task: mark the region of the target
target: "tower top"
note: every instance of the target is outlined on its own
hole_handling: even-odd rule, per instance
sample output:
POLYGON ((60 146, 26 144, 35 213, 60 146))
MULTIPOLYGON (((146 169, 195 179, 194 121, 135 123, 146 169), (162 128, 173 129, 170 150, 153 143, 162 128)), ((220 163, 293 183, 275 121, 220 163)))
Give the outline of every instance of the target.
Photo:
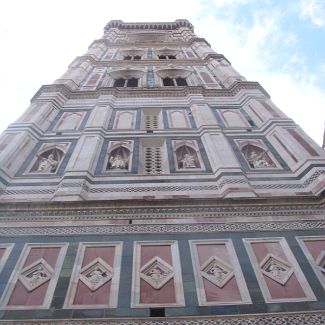
POLYGON ((178 19, 173 22, 124 22, 121 20, 113 20, 109 21, 103 30, 107 31, 111 28, 128 29, 146 29, 167 30, 177 29, 183 27, 184 27, 188 28, 193 31, 194 29, 193 25, 187 20, 185 19, 178 19))

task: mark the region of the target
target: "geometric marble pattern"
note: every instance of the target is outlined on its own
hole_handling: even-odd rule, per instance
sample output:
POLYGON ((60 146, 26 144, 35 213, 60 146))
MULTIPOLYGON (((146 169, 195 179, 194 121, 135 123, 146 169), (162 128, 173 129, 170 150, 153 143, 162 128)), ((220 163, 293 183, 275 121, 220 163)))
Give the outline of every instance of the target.
POLYGON ((140 270, 140 277, 149 284, 155 289, 158 290, 164 286, 174 275, 174 272, 173 267, 159 257, 155 256, 143 266, 140 270))
POLYGON ((294 272, 293 268, 289 263, 278 257, 277 257, 272 254, 267 254, 260 264, 261 270, 262 273, 282 285, 285 285, 286 283, 294 272))
POLYGON ((219 258, 215 256, 211 256, 208 260, 201 265, 201 275, 208 280, 220 288, 222 288, 234 275, 234 271, 232 267, 227 263, 219 258))
POLYGON ((113 268, 109 265, 102 259, 98 257, 82 268, 79 275, 80 280, 92 291, 95 291, 106 283, 113 278, 113 268))
POLYGON ((20 281, 29 292, 30 292, 37 288, 43 284, 51 279, 54 273, 54 271, 52 267, 42 258, 41 258, 23 269, 22 270, 19 276, 20 281))
POLYGON ((316 260, 316 263, 321 271, 324 273, 325 273, 325 251, 321 251, 316 260))

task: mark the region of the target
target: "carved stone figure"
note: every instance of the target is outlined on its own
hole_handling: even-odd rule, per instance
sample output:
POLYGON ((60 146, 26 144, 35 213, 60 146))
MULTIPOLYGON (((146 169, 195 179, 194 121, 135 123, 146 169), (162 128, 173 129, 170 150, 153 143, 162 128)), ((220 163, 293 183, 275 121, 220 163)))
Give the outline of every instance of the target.
POLYGON ((256 151, 252 150, 249 155, 248 160, 252 167, 256 168, 263 167, 268 167, 272 166, 267 160, 265 151, 263 151, 258 154, 256 151))
POLYGON ((31 286, 34 286, 38 284, 43 278, 47 278, 47 274, 46 273, 43 269, 42 267, 39 267, 31 273, 26 276, 26 279, 27 277, 29 281, 31 286))
POLYGON ((185 154, 184 155, 182 161, 181 159, 182 167, 185 168, 191 168, 196 167, 195 160, 194 156, 187 153, 185 154))
POLYGON ((103 271, 98 267, 91 272, 87 275, 88 280, 93 284, 95 284, 100 283, 103 279, 103 278, 107 277, 107 273, 104 271, 103 271))
POLYGON ((210 268, 210 272, 214 277, 214 278, 218 280, 222 280, 225 276, 227 273, 227 271, 226 271, 219 266, 215 263, 211 269, 210 268))
POLYGON ((267 270, 265 271, 271 273, 273 277, 279 278, 283 277, 282 276, 286 271, 286 269, 278 265, 274 262, 272 262, 269 266, 267 270))
POLYGON ((110 169, 127 169, 127 159, 123 159, 121 155, 116 155, 115 157, 113 156, 110 157, 109 161, 110 165, 110 169))
POLYGON ((54 155, 52 152, 47 158, 45 157, 41 157, 37 169, 38 172, 55 172, 56 169, 58 165, 59 161, 55 159, 54 155))
POLYGON ((165 277, 165 275, 162 270, 161 271, 158 267, 154 267, 150 272, 150 277, 154 280, 159 280, 164 277, 165 277))

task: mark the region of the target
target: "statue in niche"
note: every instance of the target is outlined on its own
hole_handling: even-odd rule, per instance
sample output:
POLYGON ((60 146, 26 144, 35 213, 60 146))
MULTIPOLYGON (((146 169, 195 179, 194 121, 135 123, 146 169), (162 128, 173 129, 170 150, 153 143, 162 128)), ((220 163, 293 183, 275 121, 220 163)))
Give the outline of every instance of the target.
POLYGON ((268 155, 266 151, 258 147, 251 145, 246 145, 242 150, 251 168, 253 168, 274 167, 275 166, 273 162, 268 155))
POLYGON ((176 151, 177 160, 179 168, 185 168, 183 169, 190 168, 196 168, 200 166, 197 155, 194 149, 186 145, 182 145, 184 146, 179 147, 176 151))
POLYGON ((118 147, 118 148, 112 151, 109 155, 107 169, 112 170, 127 170, 129 166, 128 165, 129 158, 130 154, 130 151, 124 147, 118 147))
POLYGON ((111 156, 109 160, 110 168, 113 169, 126 169, 127 167, 127 161, 120 156, 122 155, 117 155, 114 157, 115 156, 111 156))
POLYGON ((182 161, 181 159, 182 167, 185 168, 191 168, 196 167, 195 162, 195 158, 191 155, 187 153, 185 154, 184 155, 182 161))
POLYGON ((43 157, 41 159, 38 166, 37 171, 40 172, 53 172, 55 171, 58 164, 58 161, 55 159, 53 154, 50 154, 47 158, 43 157))
POLYGON ((38 159, 32 170, 41 173, 52 173, 56 172, 58 166, 62 156, 63 155, 61 151, 57 149, 53 149, 43 153, 42 154, 38 156, 38 159))

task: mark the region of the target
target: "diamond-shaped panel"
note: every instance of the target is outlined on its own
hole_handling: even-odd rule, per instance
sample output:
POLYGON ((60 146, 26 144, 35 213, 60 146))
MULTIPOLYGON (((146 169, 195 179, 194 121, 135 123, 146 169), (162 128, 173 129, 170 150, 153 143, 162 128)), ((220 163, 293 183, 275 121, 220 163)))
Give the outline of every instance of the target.
POLYGON ((102 259, 98 257, 88 264, 81 269, 79 276, 80 280, 92 291, 95 291, 110 280, 112 279, 113 275, 113 268, 102 259))
POLYGON ((273 255, 274 254, 268 254, 263 260, 260 264, 261 269, 262 273, 277 282, 283 285, 285 285, 293 273, 293 268, 289 263, 278 257, 273 255))
POLYGON ((163 260, 157 256, 153 258, 143 266, 140 270, 140 277, 153 287, 153 288, 157 290, 161 288, 174 276, 174 272, 173 267, 163 260))
POLYGON ((205 262, 201 265, 201 275, 208 280, 220 288, 222 288, 234 275, 234 271, 232 267, 227 263, 219 258, 215 256, 212 256, 205 262))
POLYGON ((322 272, 325 273, 325 251, 321 251, 319 255, 316 260, 316 263, 322 272))
POLYGON ((52 267, 42 258, 41 258, 23 269, 22 270, 19 276, 20 281, 29 292, 34 290, 51 279, 54 273, 54 271, 52 267))

